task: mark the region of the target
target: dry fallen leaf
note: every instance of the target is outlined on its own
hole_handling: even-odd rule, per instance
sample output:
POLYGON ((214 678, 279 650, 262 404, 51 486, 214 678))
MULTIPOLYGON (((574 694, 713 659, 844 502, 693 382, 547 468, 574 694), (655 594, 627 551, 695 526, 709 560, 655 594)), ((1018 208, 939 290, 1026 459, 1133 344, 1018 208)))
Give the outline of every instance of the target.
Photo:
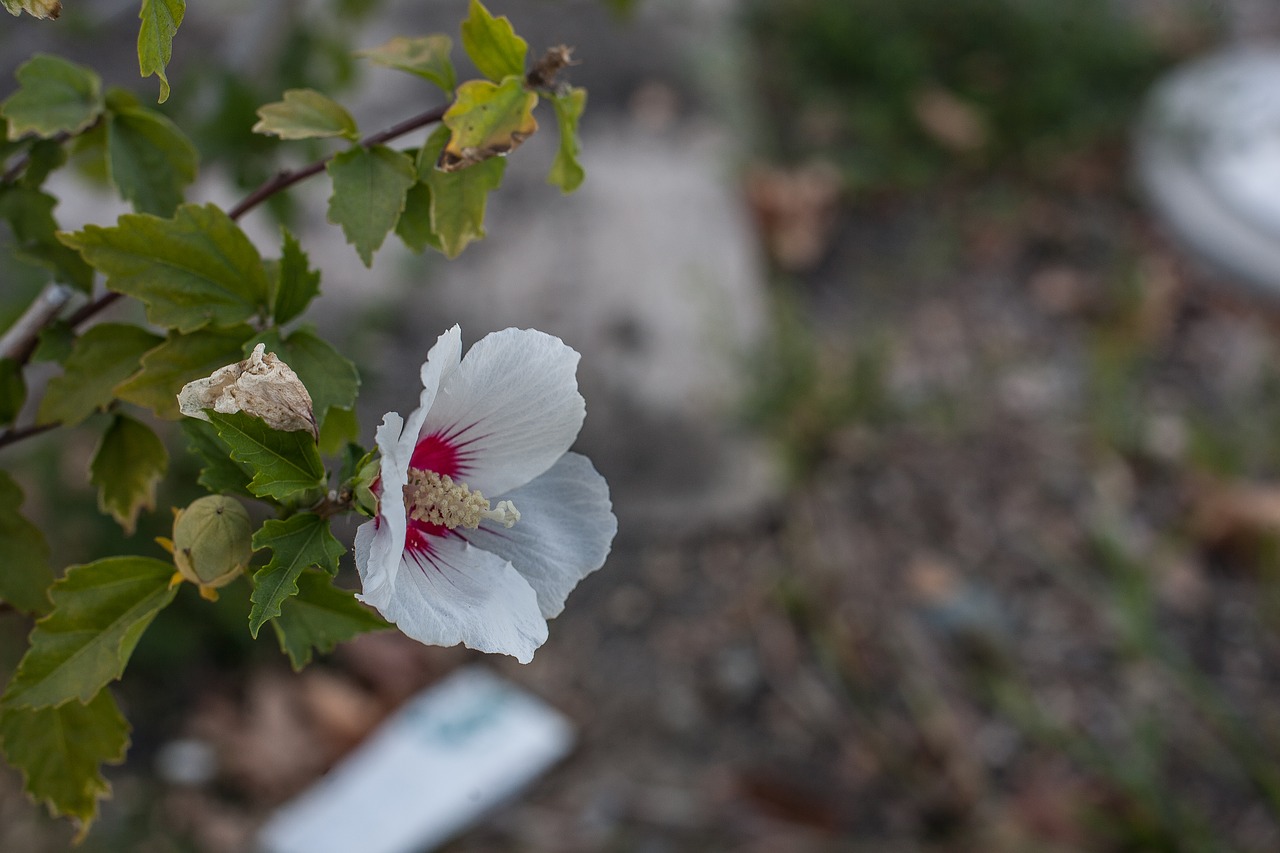
POLYGON ((215 370, 209 377, 188 383, 177 395, 181 414, 207 421, 206 408, 224 414, 243 412, 260 418, 272 428, 283 431, 308 431, 316 436, 317 430, 311 397, 296 373, 273 353, 266 353, 264 344, 259 343, 248 359, 215 370))

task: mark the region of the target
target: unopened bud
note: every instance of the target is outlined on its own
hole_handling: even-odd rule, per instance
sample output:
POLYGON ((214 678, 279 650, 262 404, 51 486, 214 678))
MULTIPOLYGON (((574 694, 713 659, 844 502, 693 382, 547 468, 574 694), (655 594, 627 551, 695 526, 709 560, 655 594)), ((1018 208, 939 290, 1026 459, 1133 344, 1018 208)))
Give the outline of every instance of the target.
POLYGON ((175 564, 182 577, 200 586, 202 593, 228 584, 246 568, 251 558, 253 526, 247 512, 238 500, 220 495, 211 495, 196 500, 185 509, 177 512, 173 530, 173 555, 175 564))

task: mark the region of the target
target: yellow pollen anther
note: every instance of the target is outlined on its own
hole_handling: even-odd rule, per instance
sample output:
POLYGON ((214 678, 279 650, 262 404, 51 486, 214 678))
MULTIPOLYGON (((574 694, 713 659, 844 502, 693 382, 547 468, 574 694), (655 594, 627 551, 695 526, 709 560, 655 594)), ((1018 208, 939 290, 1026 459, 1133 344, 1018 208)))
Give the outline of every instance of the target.
POLYGON ((519 519, 520 514, 509 500, 500 501, 496 508, 491 508, 490 502, 478 491, 473 491, 463 483, 456 483, 447 475, 441 475, 435 472, 410 468, 408 472, 408 483, 404 488, 405 501, 410 518, 431 524, 443 526, 451 530, 460 526, 475 530, 484 519, 495 520, 510 529, 519 519))

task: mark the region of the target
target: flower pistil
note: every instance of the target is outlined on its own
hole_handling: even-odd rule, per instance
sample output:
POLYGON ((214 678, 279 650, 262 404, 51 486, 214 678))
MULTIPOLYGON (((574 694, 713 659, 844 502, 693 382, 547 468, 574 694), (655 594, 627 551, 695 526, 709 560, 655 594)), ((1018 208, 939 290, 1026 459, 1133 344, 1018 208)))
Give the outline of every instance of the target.
POLYGON ((404 494, 409 517, 414 520, 444 527, 450 530, 460 527, 477 529, 482 520, 494 520, 509 529, 520 519, 520 514, 511 501, 503 500, 495 507, 478 491, 471 490, 465 483, 455 481, 449 476, 432 471, 410 468, 404 494))

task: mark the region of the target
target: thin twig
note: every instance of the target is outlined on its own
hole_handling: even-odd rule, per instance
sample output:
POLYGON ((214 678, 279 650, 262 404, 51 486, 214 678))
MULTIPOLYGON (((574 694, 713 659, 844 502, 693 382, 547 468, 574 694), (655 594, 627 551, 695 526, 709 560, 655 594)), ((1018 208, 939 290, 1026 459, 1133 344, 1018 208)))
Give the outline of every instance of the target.
MULTIPOLYGON (((283 171, 262 184, 238 204, 228 211, 228 216, 233 220, 237 220, 247 212, 274 194, 323 170, 332 157, 326 156, 298 169, 283 171)), ((361 145, 369 147, 383 143, 440 120, 450 105, 446 104, 404 121, 385 130, 361 140, 361 145)))
POLYGON ((39 332, 53 320, 73 295, 73 289, 65 284, 49 283, 24 312, 0 338, 0 358, 10 358, 23 365, 29 360, 37 345, 39 332))

